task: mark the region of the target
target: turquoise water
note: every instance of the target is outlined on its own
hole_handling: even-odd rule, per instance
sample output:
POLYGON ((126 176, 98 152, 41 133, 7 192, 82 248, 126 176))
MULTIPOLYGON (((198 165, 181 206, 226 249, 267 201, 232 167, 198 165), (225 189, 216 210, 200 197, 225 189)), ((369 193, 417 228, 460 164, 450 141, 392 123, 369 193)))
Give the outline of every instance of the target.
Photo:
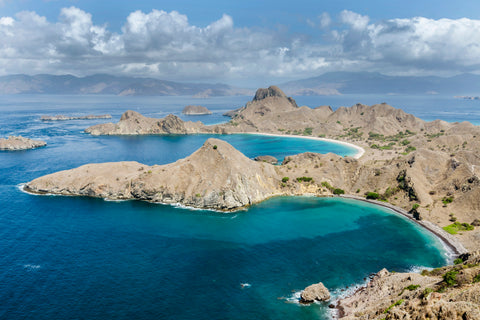
MULTIPOLYGON (((435 238, 411 222, 385 209, 366 203, 343 199, 303 197, 283 197, 271 199, 244 211, 225 213, 187 209, 135 201, 115 202, 89 198, 29 195, 21 191, 18 185, 42 175, 92 162, 134 160, 148 164, 171 162, 188 155, 200 146, 208 136, 93 137, 82 132, 84 128, 105 120, 73 121, 46 123, 38 120, 40 115, 62 113, 111 113, 118 117, 128 106, 124 100, 93 98, 73 99, 26 97, 0 101, 0 135, 14 133, 47 140, 47 147, 34 150, 15 152, 0 152, 0 318, 11 319, 327 319, 329 315, 325 303, 302 307, 296 301, 297 292, 310 284, 321 281, 336 295, 341 294, 346 287, 361 284, 369 274, 385 267, 391 270, 401 271, 444 265, 448 259, 445 249, 435 238)), ((265 154, 275 155, 280 160, 286 155, 305 151, 351 153, 351 149, 318 141, 246 135, 221 136, 250 157, 265 154)), ((156 113, 153 99, 137 108, 156 113)))

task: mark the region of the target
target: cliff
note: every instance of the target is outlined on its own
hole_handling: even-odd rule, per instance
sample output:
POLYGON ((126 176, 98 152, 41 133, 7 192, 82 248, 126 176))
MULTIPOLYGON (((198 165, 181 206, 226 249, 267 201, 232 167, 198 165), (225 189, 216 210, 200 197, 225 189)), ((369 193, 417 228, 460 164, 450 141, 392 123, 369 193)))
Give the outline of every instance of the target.
POLYGON ((188 157, 166 165, 149 167, 136 162, 126 162, 95 164, 88 164, 75 169, 58 172, 38 178, 26 184, 24 188, 28 192, 98 197, 110 199, 136 199, 162 203, 177 204, 207 209, 228 210, 236 209, 256 203, 281 193, 279 189, 280 177, 275 167, 269 164, 251 160, 224 141, 212 138, 207 140, 201 148, 188 157))
POLYGON ((12 151, 17 150, 24 150, 36 148, 46 146, 46 142, 39 140, 34 140, 27 138, 26 138, 19 136, 10 136, 6 139, 2 138, 0 138, 0 150, 8 150, 12 151))

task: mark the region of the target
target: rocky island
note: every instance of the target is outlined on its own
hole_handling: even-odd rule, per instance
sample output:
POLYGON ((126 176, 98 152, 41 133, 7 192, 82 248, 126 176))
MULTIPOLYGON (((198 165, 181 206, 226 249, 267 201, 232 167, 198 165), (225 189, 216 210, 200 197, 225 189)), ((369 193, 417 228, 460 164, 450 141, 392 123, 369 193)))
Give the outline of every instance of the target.
POLYGON ((205 107, 197 105, 187 105, 182 111, 183 114, 188 115, 209 115, 213 113, 205 107))
POLYGON ((112 118, 112 116, 108 114, 104 114, 106 115, 96 115, 76 116, 57 115, 55 116, 45 116, 47 115, 41 116, 40 120, 45 121, 56 121, 77 120, 83 120, 104 119, 108 119, 112 118))
POLYGON ((40 147, 46 146, 46 142, 39 140, 35 140, 27 138, 20 136, 10 136, 6 139, 4 138, 0 138, 0 150, 8 150, 12 151, 19 150, 23 150, 32 149, 40 147))
MULTIPOLYGON (((232 120, 226 124, 206 126, 200 122, 185 122, 172 114, 162 119, 147 118, 133 111, 126 111, 119 123, 101 124, 89 128, 85 131, 94 135, 113 134, 263 133, 301 136, 320 139, 327 138, 354 144, 363 148, 366 152, 358 159, 330 154, 304 153, 284 158, 282 165, 274 166, 267 162, 250 160, 225 142, 211 138, 191 156, 168 165, 151 167, 131 162, 94 164, 45 176, 26 184, 25 189, 32 192, 90 196, 118 199, 138 199, 166 203, 179 203, 194 207, 222 210, 235 210, 274 196, 285 195, 350 196, 389 206, 422 223, 437 228, 436 233, 455 248, 457 254, 480 249, 480 232, 478 228, 480 216, 480 179, 478 175, 480 167, 480 128, 467 122, 451 123, 440 121, 427 122, 384 103, 368 106, 359 103, 351 107, 341 107, 334 111, 328 106, 313 108, 300 106, 276 87, 258 90, 253 100, 231 114, 232 120)), ((426 319, 413 316, 417 310, 431 319, 477 319, 476 314, 469 306, 459 308, 463 314, 448 312, 449 306, 427 307, 429 298, 436 304, 439 297, 462 306, 464 302, 478 308, 478 262, 462 258, 462 263, 450 274, 451 269, 445 269, 430 279, 419 280, 420 275, 396 274, 392 278, 410 288, 400 293, 402 301, 397 304, 394 296, 400 294, 394 290, 387 295, 374 295, 389 286, 390 280, 372 280, 368 285, 369 299, 364 313, 356 309, 361 303, 354 302, 352 310, 347 299, 340 303, 345 316, 366 319, 426 319), (456 286, 433 286, 440 281, 449 281, 451 274, 469 273, 474 280, 461 286, 451 295, 456 286), (423 295, 413 290, 419 289, 446 290, 444 294, 423 295)), ((376 278, 386 279, 386 270, 376 278)))

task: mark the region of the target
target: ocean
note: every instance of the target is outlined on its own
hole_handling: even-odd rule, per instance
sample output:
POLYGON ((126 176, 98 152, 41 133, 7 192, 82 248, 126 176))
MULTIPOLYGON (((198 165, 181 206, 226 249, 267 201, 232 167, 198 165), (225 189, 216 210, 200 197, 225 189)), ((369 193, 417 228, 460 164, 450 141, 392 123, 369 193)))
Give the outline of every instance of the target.
MULTIPOLYGON (((132 109, 149 116, 162 117, 169 113, 211 124, 228 121, 221 113, 244 105, 252 97, 224 97, 205 99, 193 99, 186 97, 137 97, 23 95, 0 97, 0 136, 18 135, 45 140, 48 147, 25 151, 0 152, 0 319, 328 319, 331 312, 326 302, 307 306, 298 304, 299 291, 309 285, 321 281, 337 297, 361 285, 369 275, 385 267, 390 270, 403 271, 437 267, 451 261, 448 251, 435 237, 410 221, 384 208, 348 199, 304 197, 277 197, 238 212, 222 213, 134 201, 117 202, 83 197, 41 196, 21 192, 21 184, 43 175, 88 163, 131 160, 151 165, 168 163, 192 154, 211 135, 120 137, 94 137, 82 132, 87 126, 108 121, 116 122, 125 110, 132 109), (113 119, 42 122, 39 116, 56 114, 79 115, 112 113, 113 119), (180 111, 186 104, 201 104, 213 111, 214 115, 190 117, 181 115, 180 111)), ((308 151, 351 155, 355 151, 342 145, 297 138, 285 138, 250 135, 215 136, 230 143, 249 157, 270 154, 281 160, 288 155, 308 151)), ((412 111, 414 98, 407 97, 398 104, 416 115, 426 114, 449 121, 479 120, 478 101, 451 100, 430 104, 418 97, 418 110, 412 111), (459 107, 439 108, 457 102, 459 107), (468 112, 463 109, 463 105, 471 106, 468 112)), ((334 109, 350 101, 370 103, 367 97, 296 97, 299 104, 317 105, 330 104, 334 109)))

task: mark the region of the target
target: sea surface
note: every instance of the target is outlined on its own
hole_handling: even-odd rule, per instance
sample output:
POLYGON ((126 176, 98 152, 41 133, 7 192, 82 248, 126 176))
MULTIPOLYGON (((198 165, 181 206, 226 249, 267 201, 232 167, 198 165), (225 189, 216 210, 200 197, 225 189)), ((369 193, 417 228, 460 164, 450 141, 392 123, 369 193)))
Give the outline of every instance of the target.
MULTIPOLYGON (((191 154, 210 136, 224 139, 250 157, 269 154, 281 160, 287 155, 308 151, 351 155, 356 151, 342 145, 297 138, 282 138, 251 135, 195 135, 189 136, 95 137, 82 133, 85 128, 97 123, 116 121, 125 110, 132 109, 149 116, 162 117, 169 113, 178 114, 186 104, 202 104, 213 111, 214 115, 182 118, 214 123, 228 121, 221 113, 245 104, 252 97, 230 97, 206 99, 193 99, 186 97, 138 97, 26 95, 22 96, 0 96, 0 137, 15 134, 47 141, 47 147, 32 150, 0 153, 0 319, 329 319, 330 313, 326 303, 303 306, 298 304, 299 291, 321 280, 337 297, 362 284, 368 276, 384 267, 390 270, 403 271, 440 266, 452 260, 445 247, 432 235, 408 220, 384 208, 353 200, 309 197, 278 197, 235 213, 222 213, 134 201, 115 202, 83 197, 41 196, 21 192, 21 184, 43 175, 93 162, 134 160, 147 164, 166 164, 191 154), (113 119, 42 122, 39 116, 56 114, 79 115, 112 113, 113 119)), ((320 101, 309 106, 328 104, 335 108, 344 103, 338 98, 315 97, 320 101)), ((435 105, 430 106, 430 115, 445 115, 435 105)), ((314 97, 299 97, 299 104, 305 104, 314 97)), ((460 110, 456 114, 452 121, 464 120, 460 110)), ((426 112, 424 103, 420 112, 426 112)))

